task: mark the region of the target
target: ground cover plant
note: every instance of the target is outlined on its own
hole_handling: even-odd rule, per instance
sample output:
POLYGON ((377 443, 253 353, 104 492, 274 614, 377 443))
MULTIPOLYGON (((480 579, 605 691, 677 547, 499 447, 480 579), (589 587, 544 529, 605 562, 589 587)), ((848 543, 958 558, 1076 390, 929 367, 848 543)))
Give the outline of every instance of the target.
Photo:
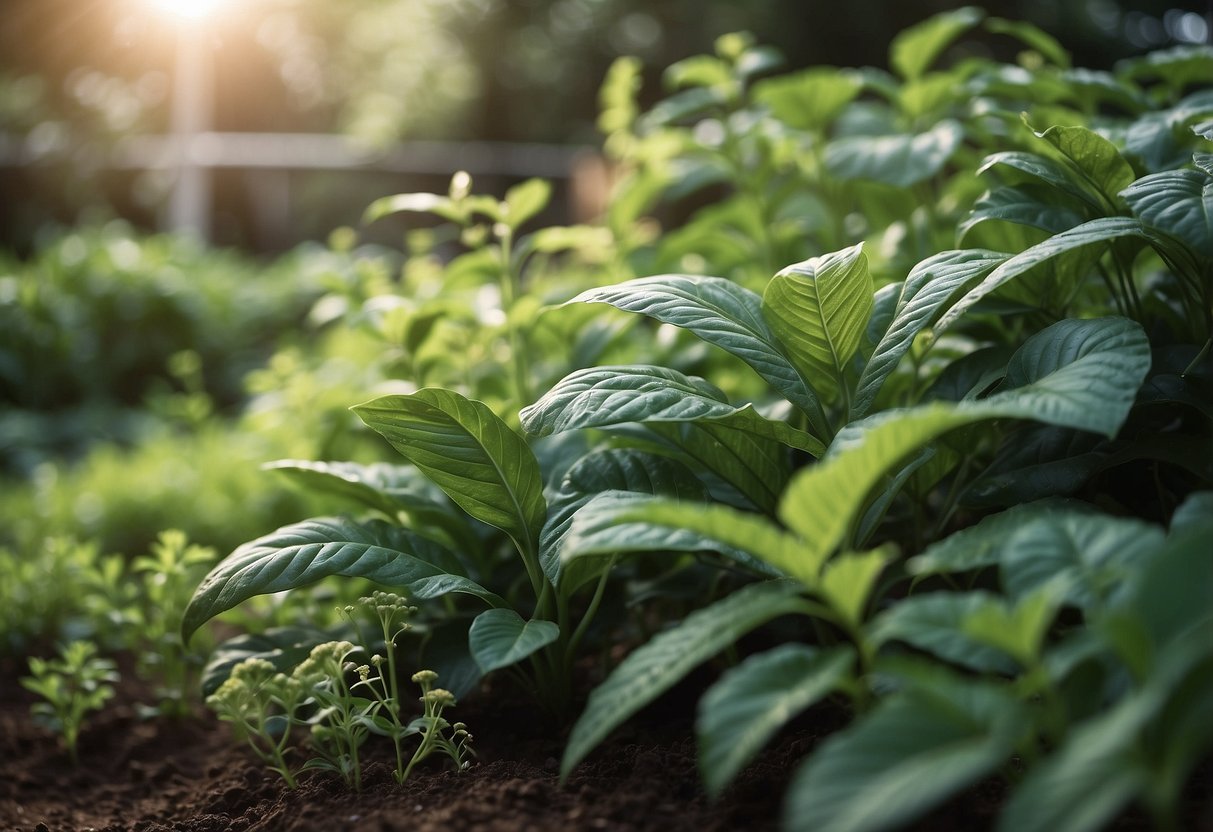
MULTIPOLYGON (((448 721, 456 699, 462 716, 476 727, 478 752, 510 726, 463 715, 478 694, 521 703, 554 738, 543 789, 586 788, 583 774, 655 711, 692 732, 701 792, 688 787, 685 823, 696 825, 758 783, 770 789, 772 752, 786 774, 736 824, 853 831, 923 824, 989 789, 998 797, 980 816, 965 820, 1002 829, 1102 829, 1127 818, 1163 830, 1208 821, 1209 795, 1200 791, 1213 755, 1213 49, 1169 49, 1099 72, 1072 67, 1063 47, 1039 29, 964 7, 903 32, 890 46, 889 70, 820 68, 778 73, 778 56, 743 34, 726 35, 704 54, 667 69, 667 96, 647 110, 638 104, 639 67, 621 60, 604 82, 602 127, 615 166, 615 197, 597 226, 536 227, 551 190, 538 179, 516 184, 500 200, 457 173, 446 193, 408 193, 380 200, 367 209, 365 224, 403 213, 432 224, 408 232, 404 254, 361 249, 349 229, 334 234, 333 248, 357 258, 345 279, 331 283, 311 318, 330 336, 320 358, 283 347, 253 379, 252 429, 296 433, 287 454, 262 473, 307 490, 330 514, 286 523, 218 560, 188 550, 185 536, 164 536, 148 559, 113 564, 107 586, 130 574, 164 575, 141 586, 154 611, 126 616, 175 649, 223 634, 200 673, 201 688, 218 717, 292 790, 318 775, 355 793, 401 794, 438 765, 418 764, 436 751, 450 761, 452 783, 478 783, 466 726, 448 721), (967 39, 1015 46, 1016 63, 953 49, 967 39), (356 357, 320 400, 334 360, 356 357)), ((101 562, 94 546, 61 540, 60 562, 101 562)), ((657 805, 628 828, 668 823, 657 805)), ((390 821, 398 796, 365 819, 390 821)))

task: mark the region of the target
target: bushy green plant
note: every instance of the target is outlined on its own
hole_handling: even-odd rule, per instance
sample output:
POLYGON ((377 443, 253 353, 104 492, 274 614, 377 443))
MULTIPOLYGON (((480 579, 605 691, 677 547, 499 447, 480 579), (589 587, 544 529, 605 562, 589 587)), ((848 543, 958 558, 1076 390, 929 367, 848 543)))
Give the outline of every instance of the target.
POLYGON ((468 249, 441 269, 426 257, 404 265, 405 296, 389 288, 361 307, 396 356, 401 388, 352 409, 410 465, 285 461, 275 466, 313 488, 360 502, 370 519, 324 518, 291 525, 239 547, 201 582, 185 617, 184 633, 248 599, 338 574, 405 588, 439 622, 468 636, 445 649, 454 664, 469 654, 480 672, 512 669, 559 713, 568 700, 570 667, 604 598, 642 558, 712 579, 680 608, 692 611, 632 652, 591 696, 565 749, 564 776, 616 727, 701 665, 761 627, 784 642, 728 670, 701 700, 698 724, 705 784, 718 794, 793 715, 829 697, 844 703, 856 719, 812 753, 792 781, 784 814, 788 828, 875 830, 905 825, 986 776, 1017 782, 1000 823, 1007 829, 1096 828, 1137 800, 1163 829, 1176 825, 1182 787, 1213 746, 1207 710, 1213 694, 1207 542, 1213 325, 1213 242, 1202 218, 1213 210, 1213 99, 1200 84, 1213 68, 1207 47, 1155 53, 1105 74, 1079 70, 1045 32, 967 8, 940 14, 899 36, 889 50, 892 71, 819 69, 758 80, 773 67, 771 53, 736 35, 669 71, 673 94, 643 115, 635 103, 636 66, 619 63, 603 89, 609 146, 623 170, 604 236, 583 228, 517 232, 544 200, 543 186, 525 182, 500 201, 472 194, 461 176, 447 193, 389 197, 369 212, 422 211, 447 219, 468 249), (1028 47, 1016 66, 976 58, 941 67, 948 45, 967 34, 1013 38, 1028 47), (579 268, 561 282, 534 255, 608 244, 595 286, 579 268), (721 194, 674 232, 654 235, 650 211, 669 216, 709 184, 721 194), (468 354, 450 358, 446 332, 471 336, 468 354), (435 300, 439 274, 459 301, 435 300))

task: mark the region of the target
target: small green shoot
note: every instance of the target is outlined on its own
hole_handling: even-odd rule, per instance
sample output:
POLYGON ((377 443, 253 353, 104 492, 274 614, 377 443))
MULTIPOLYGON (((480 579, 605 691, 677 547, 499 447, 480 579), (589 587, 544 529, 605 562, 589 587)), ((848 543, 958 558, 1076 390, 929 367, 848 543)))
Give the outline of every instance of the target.
POLYGON ((78 763, 78 739, 88 713, 100 709, 114 694, 113 683, 119 679, 114 661, 97 656, 97 647, 89 641, 75 641, 61 647, 59 658, 48 660, 31 656, 29 663, 32 676, 21 678, 21 684, 29 690, 43 697, 46 701, 33 703, 31 712, 36 720, 59 733, 73 765, 78 763))

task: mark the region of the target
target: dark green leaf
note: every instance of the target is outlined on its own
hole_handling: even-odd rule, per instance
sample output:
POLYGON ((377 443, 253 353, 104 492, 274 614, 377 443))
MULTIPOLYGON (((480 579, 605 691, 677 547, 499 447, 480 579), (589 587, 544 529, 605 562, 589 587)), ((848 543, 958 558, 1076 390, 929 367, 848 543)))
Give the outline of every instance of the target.
POLYGON ((559 627, 553 622, 539 619, 526 621, 511 609, 491 609, 482 613, 474 620, 468 633, 468 641, 471 654, 482 672, 486 674, 494 670, 514 664, 559 639, 559 627))

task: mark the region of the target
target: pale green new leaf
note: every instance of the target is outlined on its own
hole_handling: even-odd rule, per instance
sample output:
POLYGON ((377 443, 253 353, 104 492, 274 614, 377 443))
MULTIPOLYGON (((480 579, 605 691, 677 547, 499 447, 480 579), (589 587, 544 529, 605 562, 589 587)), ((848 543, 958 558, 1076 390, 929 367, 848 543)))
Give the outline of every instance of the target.
POLYGON ((1024 715, 1015 699, 995 686, 956 680, 934 690, 914 689, 891 696, 850 727, 824 741, 794 776, 785 801, 784 826, 789 829, 812 829, 816 832, 871 832, 904 827, 935 806, 990 774, 1012 755, 1024 715))
POLYGON ((522 551, 536 556, 546 510, 538 462, 525 442, 483 403, 470 400, 452 391, 428 387, 409 395, 385 396, 352 409, 370 427, 377 431, 470 515, 509 534, 522 551))
POLYGON ((709 606, 692 613, 678 625, 659 634, 630 654, 590 696, 584 711, 572 729, 561 763, 561 778, 566 778, 575 766, 614 729, 670 688, 695 667, 733 644, 744 634, 781 615, 805 612, 806 603, 799 595, 800 587, 795 581, 773 581, 748 586, 709 606))
POLYGON ((761 654, 755 655, 723 674, 699 701, 696 727, 699 749, 699 765, 707 792, 715 798, 788 721, 810 706, 832 693, 850 673, 854 662, 853 649, 844 646, 822 651, 803 644, 786 644, 761 654))
POLYGON ((501 599, 462 575, 463 569, 456 556, 435 542, 407 530, 378 520, 363 524, 343 518, 320 518, 294 523, 239 547, 213 569, 198 586, 183 616, 182 633, 186 639, 209 619, 255 596, 299 588, 333 575, 363 578, 388 586, 406 588, 414 598, 430 598, 453 592, 475 595, 495 606, 506 606, 501 599))
POLYGON ((873 309, 873 282, 861 244, 837 252, 811 259, 784 269, 771 280, 763 296, 762 313, 804 379, 810 379, 817 389, 836 389, 846 366, 858 348, 873 309))
POLYGON ((1124 217, 1099 217, 1056 235, 1008 259, 956 302, 934 325, 933 332, 937 338, 973 306, 1007 282, 1056 256, 1088 245, 1107 244, 1122 237, 1133 236, 1149 239, 1155 237, 1137 219, 1124 217))
POLYGON ((920 77, 946 48, 961 34, 975 26, 984 19, 985 13, 977 7, 963 7, 933 16, 924 21, 903 30, 891 41, 889 57, 890 66, 905 79, 914 79, 920 77))
POLYGON ((405 212, 432 213, 452 219, 453 202, 446 196, 430 193, 409 193, 388 196, 376 199, 365 209, 362 219, 363 224, 369 224, 383 217, 394 213, 405 212))
POLYGON ((886 378, 894 371, 899 361, 909 350, 916 335, 931 324, 934 318, 954 295, 1005 261, 1010 255, 977 249, 945 251, 919 262, 908 275, 895 308, 893 318, 864 368, 857 384, 852 407, 852 419, 866 415, 886 378))
POLYGON ((784 124, 803 130, 823 130, 863 89, 862 77, 857 73, 830 67, 816 67, 763 80, 754 85, 752 95, 757 102, 770 108, 774 117, 784 124))
POLYGON ((1163 233, 1177 238, 1201 256, 1213 259, 1213 177, 1203 171, 1183 169, 1147 175, 1121 192, 1133 212, 1142 222, 1163 233))
POLYGON ((938 174, 964 141, 964 128, 954 119, 944 119, 926 132, 915 134, 899 134, 871 136, 849 136, 834 140, 826 147, 825 162, 827 170, 835 177, 846 180, 855 179, 870 180, 901 188, 908 188, 938 174))
POLYGON ((745 362, 778 392, 813 418, 820 417, 821 407, 816 395, 782 352, 777 339, 763 316, 761 297, 731 281, 720 278, 677 275, 662 275, 589 290, 572 299, 567 303, 604 303, 686 329, 706 342, 719 347, 745 362))
POLYGON ((834 558, 826 565, 817 588, 835 614, 839 616, 839 623, 850 630, 855 631, 863 619, 863 614, 877 579, 891 558, 892 546, 861 553, 847 553, 834 558))
POLYGON ((559 627, 554 622, 543 620, 524 620, 513 609, 489 609, 476 617, 468 632, 468 643, 472 656, 483 674, 514 664, 555 641, 559 636, 559 627))
POLYGON ((545 179, 532 178, 512 187, 507 190, 504 201, 503 221, 514 231, 545 208, 550 198, 551 186, 545 179))

